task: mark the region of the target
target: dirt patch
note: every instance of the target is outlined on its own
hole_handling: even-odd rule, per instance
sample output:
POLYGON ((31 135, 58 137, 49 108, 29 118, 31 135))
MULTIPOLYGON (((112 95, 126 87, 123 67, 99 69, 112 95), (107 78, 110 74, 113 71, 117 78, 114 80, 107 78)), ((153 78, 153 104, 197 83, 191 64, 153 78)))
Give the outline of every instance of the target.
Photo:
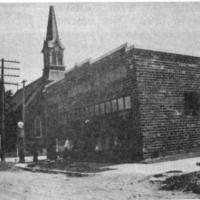
POLYGON ((108 167, 110 166, 107 164, 95 163, 81 162, 77 162, 71 163, 64 161, 41 161, 36 164, 34 163, 28 165, 28 167, 38 168, 43 169, 61 170, 68 171, 76 172, 89 173, 93 173, 105 171, 109 170, 113 170, 112 169, 108 167))
POLYGON ((189 191, 200 194, 200 171, 196 172, 194 172, 180 175, 172 176, 163 181, 161 185, 161 189, 168 190, 174 190, 189 191))

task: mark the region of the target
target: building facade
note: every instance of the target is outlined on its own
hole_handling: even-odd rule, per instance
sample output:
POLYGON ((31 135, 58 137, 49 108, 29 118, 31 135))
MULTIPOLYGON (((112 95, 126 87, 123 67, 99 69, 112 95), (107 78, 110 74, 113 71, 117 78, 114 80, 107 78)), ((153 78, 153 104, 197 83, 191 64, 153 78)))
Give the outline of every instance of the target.
POLYGON ((133 47, 129 47, 125 44, 104 56, 94 61, 89 60, 73 68, 72 70, 65 74, 65 78, 60 81, 47 85, 45 95, 47 108, 47 135, 51 142, 57 141, 61 146, 66 138, 72 138, 77 149, 81 149, 83 153, 85 148, 90 152, 95 152, 96 149, 109 158, 131 161, 150 158, 154 158, 167 155, 186 152, 198 151, 200 146, 200 120, 199 111, 200 65, 200 58, 195 57, 155 51, 140 49, 133 47))
MULTIPOLYGON (((200 84, 200 58, 196 57, 156 51, 141 49, 125 44, 95 60, 87 60, 81 64, 75 65, 72 70, 65 72, 63 57, 64 48, 60 41, 53 7, 50 8, 46 39, 43 46, 42 52, 44 56, 44 68, 42 77, 30 84, 26 86, 26 120, 25 127, 27 141, 33 141, 42 148, 47 148, 47 153, 49 158, 55 158, 59 147, 63 147, 66 139, 72 140, 74 150, 80 158, 89 158, 93 159, 97 157, 118 161, 133 161, 180 153, 198 151, 200 150, 200 98, 199 94, 200 84)), ((16 109, 21 109, 22 90, 18 90, 14 98, 16 109)))

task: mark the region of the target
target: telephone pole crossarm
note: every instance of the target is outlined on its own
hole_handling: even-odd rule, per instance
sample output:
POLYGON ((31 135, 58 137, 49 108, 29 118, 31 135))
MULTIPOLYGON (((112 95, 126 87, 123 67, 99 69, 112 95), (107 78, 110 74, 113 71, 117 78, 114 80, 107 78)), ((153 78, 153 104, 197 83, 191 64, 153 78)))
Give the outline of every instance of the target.
POLYGON ((4 58, 4 62, 12 63, 16 63, 19 64, 21 62, 14 60, 5 60, 4 58))
MULTIPOLYGON (((21 77, 19 75, 9 74, 4 74, 4 77, 21 77)), ((1 75, 0 74, 0 76, 1 76, 1 75)))
POLYGON ((4 67, 4 69, 15 70, 20 70, 20 68, 10 67, 4 67))
POLYGON ((17 83, 4 82, 5 85, 12 85, 19 86, 19 84, 17 83))

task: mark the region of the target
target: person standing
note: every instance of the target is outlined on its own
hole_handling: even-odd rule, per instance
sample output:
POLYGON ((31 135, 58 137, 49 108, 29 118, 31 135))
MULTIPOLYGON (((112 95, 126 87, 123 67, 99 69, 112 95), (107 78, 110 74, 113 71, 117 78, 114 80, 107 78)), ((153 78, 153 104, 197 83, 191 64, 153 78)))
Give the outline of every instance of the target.
POLYGON ((72 152, 73 148, 73 144, 72 140, 71 140, 67 138, 64 145, 64 159, 69 160, 71 160, 72 152))

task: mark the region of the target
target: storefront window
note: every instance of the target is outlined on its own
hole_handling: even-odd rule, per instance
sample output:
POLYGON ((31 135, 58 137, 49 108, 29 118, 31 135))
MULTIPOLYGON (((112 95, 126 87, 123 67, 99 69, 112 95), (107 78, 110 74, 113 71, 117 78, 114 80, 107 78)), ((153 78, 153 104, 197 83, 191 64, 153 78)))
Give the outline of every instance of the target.
POLYGON ((111 102, 109 101, 107 102, 106 103, 106 113, 110 113, 111 111, 111 102))
POLYGON ((113 100, 112 101, 112 112, 118 111, 117 110, 117 100, 115 99, 113 100))
POLYGON ((95 105, 95 115, 99 115, 99 105, 97 105, 99 104, 95 105))
POLYGON ((128 97, 125 97, 125 109, 130 109, 131 107, 131 100, 130 96, 126 96, 128 97))
POLYGON ((123 98, 119 98, 118 101, 118 109, 119 111, 124 110, 124 102, 123 98))
POLYGON ((106 104, 102 103, 100 105, 100 112, 101 114, 105 114, 105 105, 106 104))

